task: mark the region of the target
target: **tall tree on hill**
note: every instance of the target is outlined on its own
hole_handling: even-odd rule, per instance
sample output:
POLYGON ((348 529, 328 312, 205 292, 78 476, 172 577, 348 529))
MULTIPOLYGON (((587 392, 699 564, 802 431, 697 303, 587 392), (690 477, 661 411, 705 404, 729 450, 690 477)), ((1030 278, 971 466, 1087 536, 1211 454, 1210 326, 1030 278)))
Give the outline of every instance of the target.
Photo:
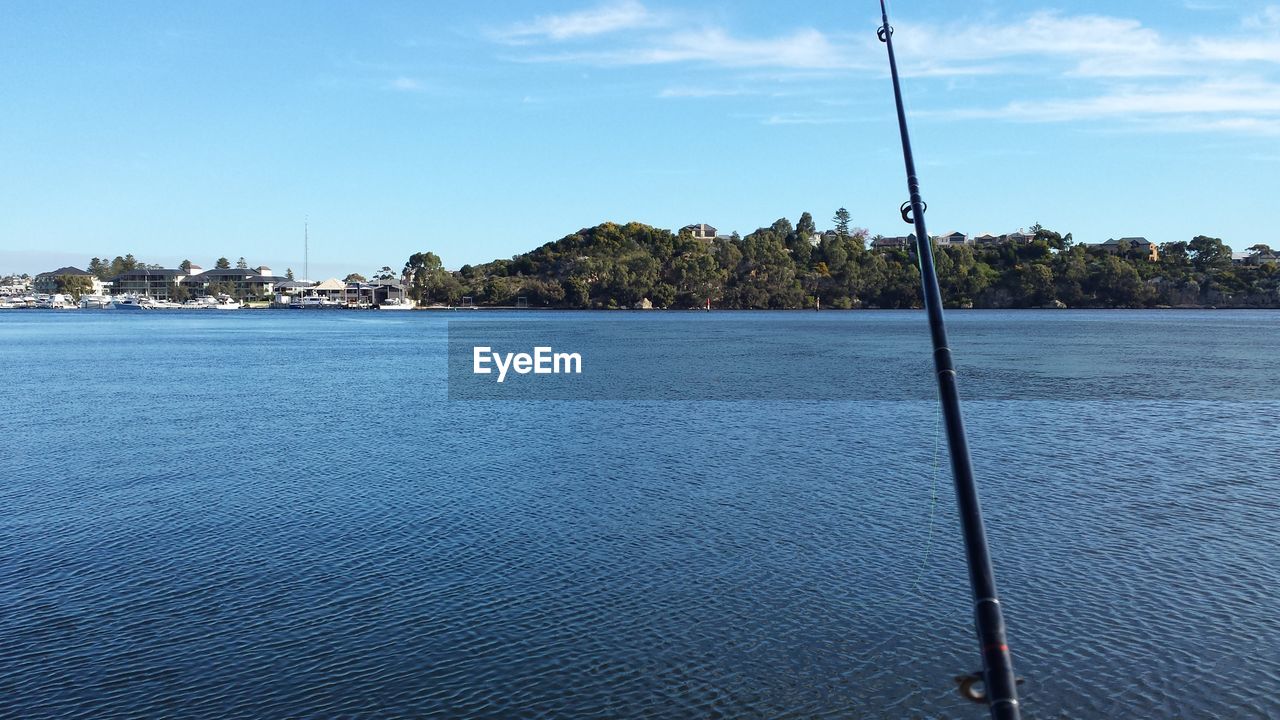
POLYGON ((294 274, 292 268, 287 268, 286 272, 286 276, 287 280, 292 281, 295 279, 294 274))
POLYGON ((228 269, 231 267, 230 262, 226 257, 220 257, 215 264, 215 269, 228 269))
POLYGON ((241 256, 238 260, 236 264, 236 269, 248 269, 248 264, 245 257, 241 256))
POLYGON ((835 212, 833 219, 834 228, 838 236, 842 238, 849 236, 850 224, 850 213, 846 208, 842 207, 835 212))

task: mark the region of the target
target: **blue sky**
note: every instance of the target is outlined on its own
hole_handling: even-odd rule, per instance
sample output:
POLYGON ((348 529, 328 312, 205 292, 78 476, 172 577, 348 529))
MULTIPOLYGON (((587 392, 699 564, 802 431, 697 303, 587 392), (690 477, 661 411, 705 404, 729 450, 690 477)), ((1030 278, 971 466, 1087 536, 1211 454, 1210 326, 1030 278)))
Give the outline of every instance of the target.
MULTIPOLYGON (((185 257, 209 267, 220 254, 301 273, 303 221, 310 222, 312 277, 401 265, 412 251, 433 250, 451 267, 509 256, 597 222, 634 220, 671 228, 698 221, 741 232, 810 210, 823 228, 840 205, 873 234, 905 231, 896 211, 906 193, 875 2, 603 2, 246 2, 204 3, 7 2, 0 34, 0 271, 35 272, 125 252, 170 267, 185 257)), ((1139 234, 1161 243, 1211 233, 1239 250, 1260 241, 1275 245, 1280 171, 1280 4, 1210 0, 1030 2, 899 1, 891 6, 931 231, 1004 232, 1038 222, 1088 242, 1139 234)))

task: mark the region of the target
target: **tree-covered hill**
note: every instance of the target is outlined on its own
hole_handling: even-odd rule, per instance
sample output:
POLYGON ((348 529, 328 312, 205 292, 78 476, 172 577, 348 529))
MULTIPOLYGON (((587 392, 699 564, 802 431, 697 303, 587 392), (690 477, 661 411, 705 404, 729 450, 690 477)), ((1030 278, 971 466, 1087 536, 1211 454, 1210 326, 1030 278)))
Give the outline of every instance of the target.
MULTIPOLYGON (((919 279, 913 250, 868 249, 866 231, 849 229, 847 215, 836 214, 837 230, 818 233, 808 212, 794 226, 785 218, 745 235, 704 240, 635 222, 622 225, 607 223, 587 228, 513 258, 447 271, 433 252, 416 253, 405 265, 404 277, 418 302, 456 304, 468 297, 477 305, 514 306, 521 297, 531 307, 584 308, 635 307, 647 300, 657 307, 698 308, 709 300, 718 308, 799 308, 812 306, 902 308, 920 305, 919 279)), ((1234 265, 1228 248, 1218 239, 1204 236, 1160 246, 1159 260, 1151 261, 1136 250, 1112 250, 1074 243, 1071 237, 1035 225, 1031 242, 936 248, 937 266, 944 297, 951 306, 1001 308, 1057 306, 1086 307, 1218 306, 1223 307, 1280 307, 1280 270, 1274 265, 1234 265)))

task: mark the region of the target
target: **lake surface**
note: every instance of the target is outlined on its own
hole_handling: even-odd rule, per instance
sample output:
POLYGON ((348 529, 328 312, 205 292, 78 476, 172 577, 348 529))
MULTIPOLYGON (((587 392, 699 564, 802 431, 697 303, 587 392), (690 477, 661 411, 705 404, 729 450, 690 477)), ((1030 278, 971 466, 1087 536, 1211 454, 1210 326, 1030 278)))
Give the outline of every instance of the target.
MULTIPOLYGON (((726 313, 443 313, 0 312, 0 718, 479 717, 985 718, 955 693, 952 677, 980 668, 945 448, 938 442, 925 321, 922 312, 726 313), (534 382, 462 392, 456 353, 474 337, 518 338, 522 323, 558 347, 583 353, 585 384, 556 399, 528 400, 534 382), (746 394, 734 383, 766 378, 746 394)), ((981 311, 949 313, 975 463, 1027 718, 1280 717, 1280 311, 981 311)))

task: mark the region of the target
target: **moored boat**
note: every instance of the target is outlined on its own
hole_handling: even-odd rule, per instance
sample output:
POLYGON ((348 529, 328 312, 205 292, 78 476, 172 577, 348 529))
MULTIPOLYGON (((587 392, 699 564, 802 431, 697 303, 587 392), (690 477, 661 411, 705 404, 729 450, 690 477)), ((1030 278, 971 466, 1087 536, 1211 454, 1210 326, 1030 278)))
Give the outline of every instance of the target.
POLYGON ((36 296, 35 307, 39 309, 66 310, 70 310, 79 309, 79 306, 69 297, 60 293, 49 295, 40 295, 36 296))
POLYGON ((413 300, 408 298, 390 298, 380 304, 373 306, 377 309, 382 310, 413 310, 416 306, 413 300))
POLYGON ((321 296, 305 296, 291 303, 289 308, 298 309, 335 309, 345 307, 342 303, 336 300, 321 296))

